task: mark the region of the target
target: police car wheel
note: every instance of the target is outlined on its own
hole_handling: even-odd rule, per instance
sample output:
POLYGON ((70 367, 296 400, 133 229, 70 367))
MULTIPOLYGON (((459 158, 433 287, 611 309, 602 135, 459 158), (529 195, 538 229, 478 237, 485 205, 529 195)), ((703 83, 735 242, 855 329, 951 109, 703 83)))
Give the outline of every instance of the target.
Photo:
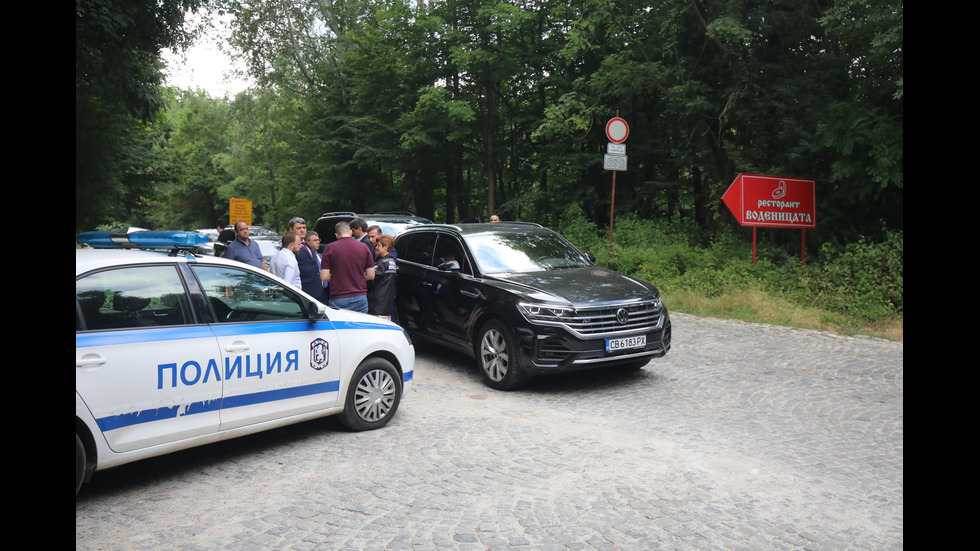
POLYGON ((76 494, 78 493, 83 482, 87 459, 84 446, 78 435, 76 433, 76 494))
POLYGON ((360 365, 355 372, 348 389, 344 410, 340 417, 341 422, 351 430, 362 431, 378 429, 385 426, 395 413, 399 405, 402 392, 402 382, 398 370, 389 362, 380 358, 369 358, 360 365))

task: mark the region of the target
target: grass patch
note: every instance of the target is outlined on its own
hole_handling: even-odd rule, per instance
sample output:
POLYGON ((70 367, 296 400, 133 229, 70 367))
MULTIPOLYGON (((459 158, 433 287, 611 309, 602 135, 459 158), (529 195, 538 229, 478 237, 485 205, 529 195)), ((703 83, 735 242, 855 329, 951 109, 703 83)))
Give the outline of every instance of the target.
POLYGON ((798 251, 767 250, 760 253, 756 265, 751 262, 751 243, 732 233, 716 235, 706 247, 686 228, 673 229, 656 222, 626 218, 617 221, 618 237, 612 246, 608 246, 607 233, 588 221, 573 206, 556 229, 580 249, 595 254, 598 264, 653 283, 659 287, 669 310, 696 315, 827 331, 848 335, 864 335, 903 341, 904 306, 903 293, 903 232, 886 232, 883 240, 873 242, 863 238, 847 244, 823 243, 818 254, 807 254, 807 265, 799 266, 798 251))
POLYGON ((735 319, 748 322, 827 331, 847 335, 863 335, 899 341, 903 340, 903 318, 897 316, 874 321, 855 318, 814 307, 800 306, 780 297, 772 295, 760 290, 730 290, 712 298, 688 289, 679 289, 664 297, 669 310, 704 317, 712 317, 724 319, 735 319))

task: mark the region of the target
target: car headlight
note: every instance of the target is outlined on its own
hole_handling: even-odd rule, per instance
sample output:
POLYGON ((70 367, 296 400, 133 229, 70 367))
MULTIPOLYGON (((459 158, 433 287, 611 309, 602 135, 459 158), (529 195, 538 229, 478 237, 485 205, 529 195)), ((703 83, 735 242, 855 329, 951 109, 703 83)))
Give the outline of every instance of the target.
POLYGON ((563 307, 531 303, 519 303, 518 306, 524 316, 530 320, 541 321, 552 321, 559 322, 575 317, 575 309, 563 307))

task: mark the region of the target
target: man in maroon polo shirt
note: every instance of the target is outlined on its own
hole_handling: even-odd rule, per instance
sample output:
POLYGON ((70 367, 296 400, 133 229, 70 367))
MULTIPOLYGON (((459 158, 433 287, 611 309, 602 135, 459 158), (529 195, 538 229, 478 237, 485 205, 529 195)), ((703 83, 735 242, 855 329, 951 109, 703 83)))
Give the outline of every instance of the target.
POLYGON ((335 227, 336 241, 327 245, 323 252, 321 264, 321 281, 330 281, 329 305, 338 308, 368 313, 367 293, 367 281, 374 279, 375 273, 374 258, 368 246, 352 237, 350 225, 346 222, 338 222, 335 227))

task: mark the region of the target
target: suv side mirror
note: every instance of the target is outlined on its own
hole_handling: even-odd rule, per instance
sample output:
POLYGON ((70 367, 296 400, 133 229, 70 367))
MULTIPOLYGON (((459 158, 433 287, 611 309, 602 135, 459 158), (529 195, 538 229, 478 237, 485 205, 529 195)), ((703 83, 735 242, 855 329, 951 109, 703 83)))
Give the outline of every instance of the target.
POLYGON ((451 271, 458 272, 460 269, 459 261, 453 260, 443 263, 438 266, 438 270, 443 271, 451 271))

